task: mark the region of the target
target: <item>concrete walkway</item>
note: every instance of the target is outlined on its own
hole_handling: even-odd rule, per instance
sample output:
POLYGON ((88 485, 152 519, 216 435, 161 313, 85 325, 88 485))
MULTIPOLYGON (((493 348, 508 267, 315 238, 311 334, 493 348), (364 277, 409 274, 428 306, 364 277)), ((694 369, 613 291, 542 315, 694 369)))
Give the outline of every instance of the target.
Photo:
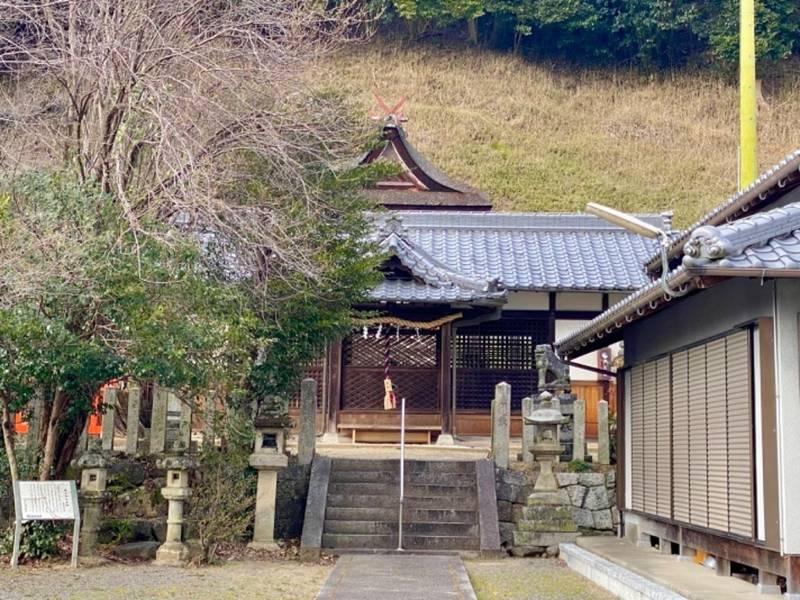
MULTIPOLYGON (((692 600, 762 600, 767 596, 758 593, 756 586, 735 578, 717 576, 713 570, 687 561, 679 561, 673 556, 667 556, 655 550, 638 547, 624 540, 610 536, 606 537, 578 537, 577 546, 614 565, 612 569, 597 563, 593 565, 584 560, 577 570, 585 576, 610 589, 606 583, 626 580, 626 572, 643 578, 655 586, 659 586, 665 591, 656 596, 662 598, 682 598, 692 600)), ((639 596, 623 596, 617 588, 611 591, 625 597, 641 597, 639 596)), ((569 556, 566 556, 567 564, 575 568, 569 556)), ((562 558, 566 558, 563 551, 562 558)))
POLYGON ((350 554, 341 556, 316 600, 477 600, 461 559, 454 555, 381 554, 350 554))

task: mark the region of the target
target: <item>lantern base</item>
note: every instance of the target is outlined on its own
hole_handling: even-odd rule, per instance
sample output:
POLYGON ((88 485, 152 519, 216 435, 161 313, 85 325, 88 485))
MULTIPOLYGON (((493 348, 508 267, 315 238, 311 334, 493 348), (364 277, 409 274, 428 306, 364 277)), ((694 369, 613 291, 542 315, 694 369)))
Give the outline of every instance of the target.
POLYGON ((166 542, 159 547, 156 553, 155 565, 164 566, 183 566, 189 561, 189 551, 186 545, 181 542, 166 542))

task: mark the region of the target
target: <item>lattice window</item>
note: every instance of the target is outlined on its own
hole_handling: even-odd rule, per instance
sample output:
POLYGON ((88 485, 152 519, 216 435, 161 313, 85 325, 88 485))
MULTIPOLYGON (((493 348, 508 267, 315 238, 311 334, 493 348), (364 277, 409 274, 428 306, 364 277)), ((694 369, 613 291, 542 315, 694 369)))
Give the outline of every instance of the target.
POLYGON ((301 376, 289 400, 289 408, 299 408, 300 404, 301 383, 304 378, 312 378, 316 380, 317 384, 317 408, 322 409, 323 393, 324 366, 325 362, 323 358, 315 360, 309 367, 307 367, 301 376))
POLYGON ((537 372, 535 366, 535 345, 549 342, 549 319, 545 316, 530 318, 507 318, 457 330, 454 359, 457 371, 457 409, 490 410, 495 385, 504 380, 512 386, 512 410, 519 411, 522 397, 534 395, 537 391, 537 372))
MULTIPOLYGON (((390 361, 390 375, 398 397, 405 397, 407 410, 432 411, 438 410, 438 368, 437 333, 427 332, 400 331, 399 340, 392 329, 388 334, 390 361)), ((386 336, 376 340, 374 334, 365 339, 358 333, 343 341, 342 406, 343 410, 383 410, 384 384, 384 359, 387 340, 386 336)))

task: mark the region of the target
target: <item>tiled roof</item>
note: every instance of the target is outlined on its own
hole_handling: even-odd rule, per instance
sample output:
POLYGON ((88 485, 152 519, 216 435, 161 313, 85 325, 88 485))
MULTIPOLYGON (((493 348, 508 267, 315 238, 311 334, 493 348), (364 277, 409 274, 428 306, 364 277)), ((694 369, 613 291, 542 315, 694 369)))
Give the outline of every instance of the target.
POLYGON ((681 294, 696 289, 701 275, 778 277, 787 276, 800 277, 800 201, 718 226, 702 226, 694 229, 684 247, 681 264, 669 272, 666 279, 671 294, 664 290, 660 279, 655 280, 611 307, 577 331, 556 341, 556 349, 560 355, 570 357, 592 349, 615 335, 626 324, 664 307, 667 302, 679 300, 681 294))
MULTIPOLYGON (((637 289, 648 282, 641 266, 642 261, 653 251, 654 243, 593 216, 583 214, 462 212, 438 211, 405 211, 396 213, 373 215, 382 229, 388 219, 401 222, 403 239, 411 247, 434 260, 442 267, 472 282, 489 282, 496 279, 508 290, 581 291, 599 290, 626 291, 637 289)), ((642 219, 661 227, 661 217, 656 215, 641 215, 642 219)))
MULTIPOLYGON (((683 246, 695 230, 703 226, 710 225, 718 226, 730 220, 738 218, 756 207, 770 202, 773 195, 782 195, 787 185, 794 186, 800 184, 800 148, 787 155, 771 168, 763 173, 751 184, 743 190, 737 192, 718 205, 681 233, 671 237, 671 241, 667 249, 670 258, 679 257, 683 246)), ((655 252, 647 261, 646 265, 649 271, 660 271, 661 255, 655 252)))
POLYGON ((705 226, 694 230, 684 248, 683 264, 690 270, 731 269, 800 269, 800 203, 792 203, 783 207, 763 212, 720 226, 705 226))

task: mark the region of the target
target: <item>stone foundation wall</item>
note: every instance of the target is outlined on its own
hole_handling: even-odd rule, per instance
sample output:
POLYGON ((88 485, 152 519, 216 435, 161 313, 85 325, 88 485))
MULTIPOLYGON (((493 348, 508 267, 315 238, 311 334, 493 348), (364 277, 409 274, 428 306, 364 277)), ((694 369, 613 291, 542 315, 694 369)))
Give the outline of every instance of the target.
POLYGON ((277 482, 275 528, 275 539, 301 538, 311 470, 311 465, 300 466, 297 461, 297 456, 291 455, 287 467, 279 472, 277 482))
MULTIPOLYGON (((580 532, 586 535, 613 535, 620 520, 616 504, 616 473, 613 467, 601 470, 581 473, 558 472, 556 476, 559 486, 558 494, 561 499, 561 505, 569 508, 573 519, 580 532)), ((537 472, 496 468, 496 490, 500 536, 503 547, 510 551, 514 550, 513 532, 521 518, 523 509, 536 481, 537 472)))

